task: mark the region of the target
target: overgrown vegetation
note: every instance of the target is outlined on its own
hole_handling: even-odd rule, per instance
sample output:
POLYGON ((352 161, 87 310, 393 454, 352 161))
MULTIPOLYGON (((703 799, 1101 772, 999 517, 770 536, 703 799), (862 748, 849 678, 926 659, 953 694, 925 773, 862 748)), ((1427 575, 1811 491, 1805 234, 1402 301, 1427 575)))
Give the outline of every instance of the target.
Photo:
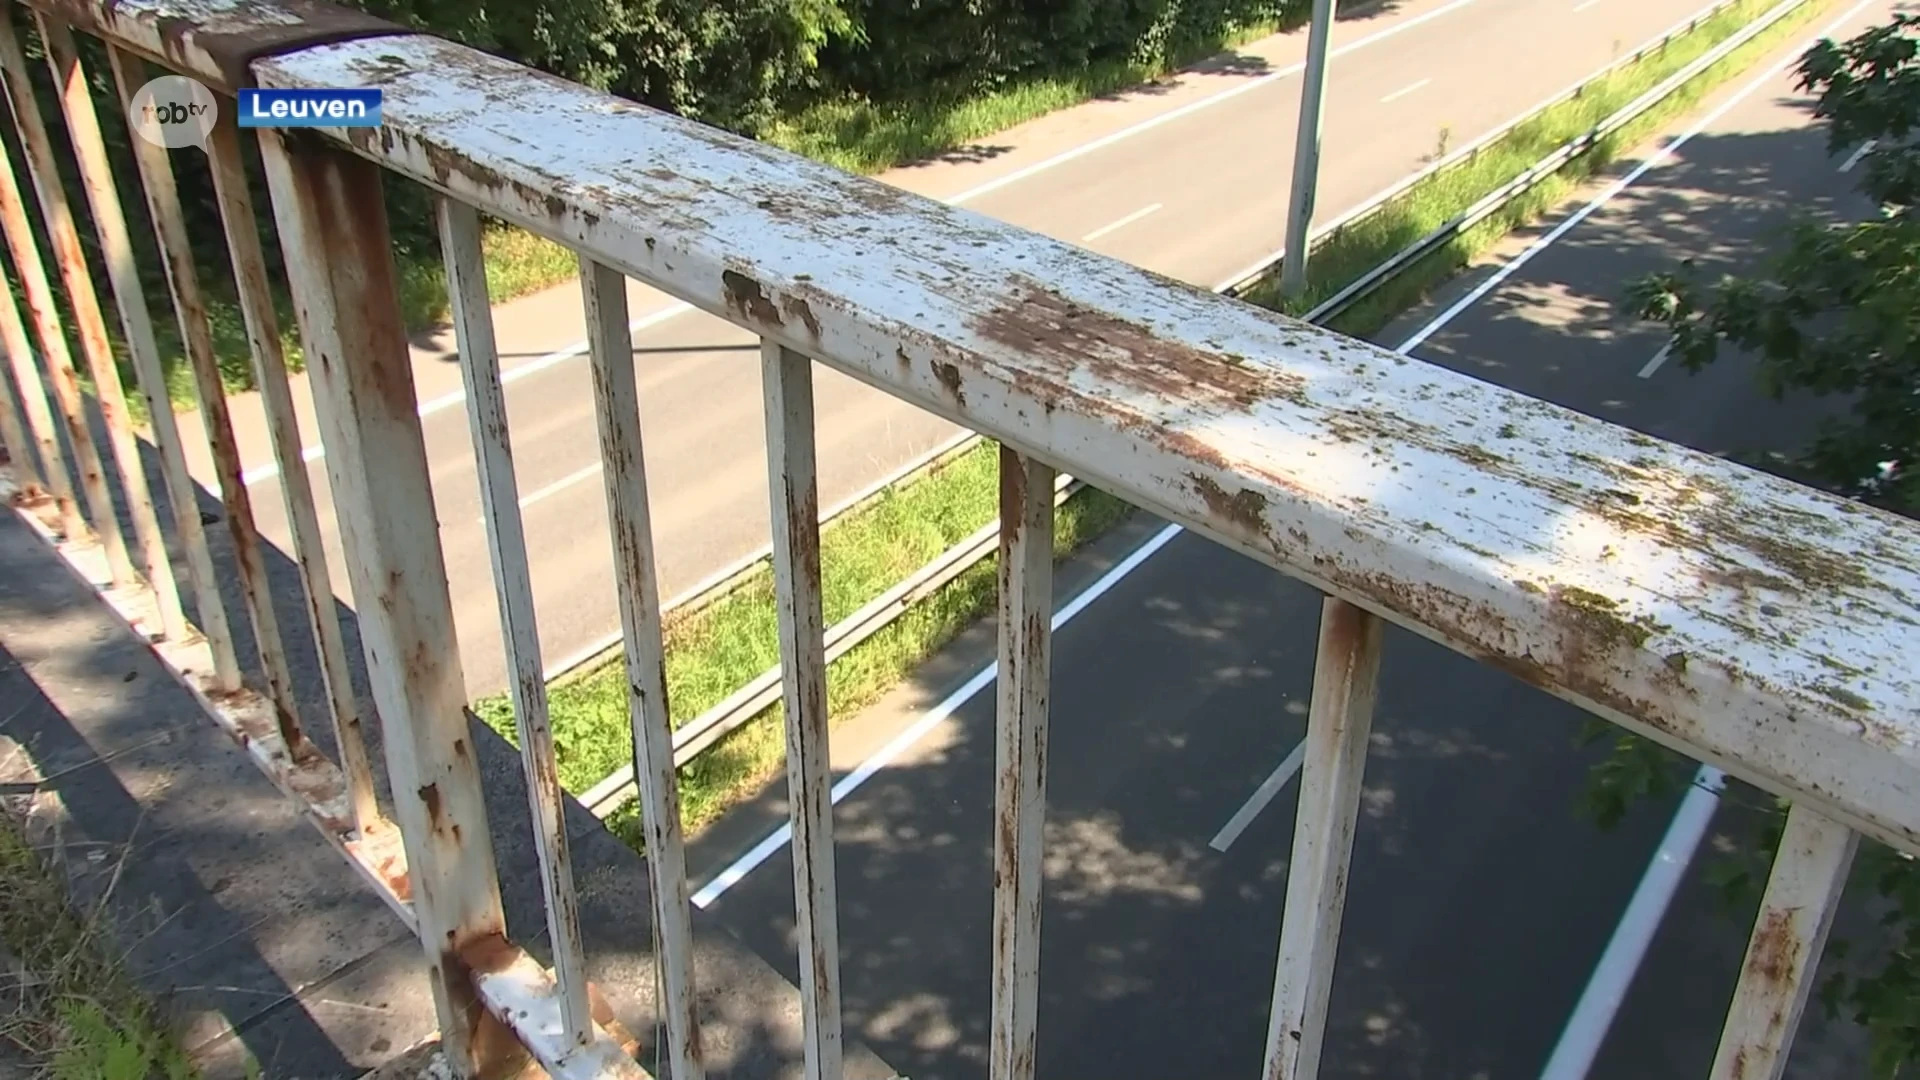
MULTIPOLYGON (((1247 301, 1295 314, 1304 313, 1395 253, 1438 228, 1545 157, 1708 52, 1776 4, 1777 0, 1749 0, 1734 6, 1654 54, 1593 83, 1577 97, 1546 110, 1465 161, 1415 185, 1385 209, 1333 235, 1315 249, 1310 260, 1307 291, 1293 302, 1280 299, 1276 281, 1263 281, 1247 291, 1247 301)), ((1693 79, 1658 106, 1604 138, 1558 171, 1413 265, 1346 310, 1332 325, 1348 333, 1369 334, 1412 305, 1516 228, 1524 227, 1563 203, 1576 187, 1618 160, 1674 118, 1691 110, 1704 96, 1778 46, 1830 4, 1829 0, 1811 0, 1693 79)), ((1440 130, 1434 157, 1443 157, 1452 132, 1440 130)))
MULTIPOLYGON (((892 490, 829 526, 822 534, 823 606, 828 626, 844 618, 994 519, 998 512, 998 448, 984 442, 909 485, 892 490)), ((772 574, 764 570, 736 591, 689 617, 668 620, 667 677, 671 717, 676 727, 701 714, 780 661, 772 574)), ((990 557, 830 665, 828 686, 832 716, 845 717, 872 703, 989 608, 995 594, 995 560, 990 557)), ((551 689, 550 702, 562 783, 572 791, 582 791, 631 759, 624 665, 617 659, 551 689)), ((684 822, 696 830, 766 782, 782 765, 784 750, 782 709, 775 705, 681 770, 684 822)), ((1129 510, 1125 502, 1088 488, 1065 502, 1056 513, 1055 553, 1062 557, 1115 525, 1129 510)), ((476 713, 509 739, 515 738, 511 703, 503 696, 476 703, 476 713)), ((637 846, 639 834, 629 813, 612 824, 637 846)))
MULTIPOLYGON (((1706 281, 1688 264, 1635 281, 1625 297, 1628 308, 1672 332, 1674 358, 1694 373, 1715 362, 1723 344, 1758 358, 1760 385, 1775 399, 1792 392, 1840 398, 1850 410, 1827 421, 1815 441, 1787 464, 1793 477, 1910 517, 1920 512, 1920 339, 1920 144, 1920 16, 1902 14, 1845 42, 1824 41, 1805 53, 1798 66, 1799 87, 1818 96, 1814 114, 1829 124, 1829 154, 1866 153, 1854 174, 1858 189, 1880 207, 1880 217, 1860 222, 1798 220, 1771 250, 1755 253, 1758 273, 1706 281)), ((1880 929, 1886 946, 1854 954, 1839 940, 1829 948, 1843 963, 1821 991, 1828 1008, 1865 1026, 1872 1038, 1870 1068, 1883 1080, 1909 1075, 1920 1054, 1920 860, 1864 840, 1851 883, 1867 890, 1885 910, 1880 929)), ((1589 802, 1605 825, 1635 801, 1673 791, 1691 764, 1643 739, 1604 730, 1593 737, 1612 739, 1610 759, 1589 779, 1589 802)), ((1762 802, 1771 819, 1760 847, 1719 868, 1725 889, 1749 911, 1756 904, 1784 828, 1785 803, 1762 802)))
POLYGON ((78 918, 68 908, 65 888, 32 851, 15 821, 0 814, 0 938, 12 956, 13 970, 0 972, 0 1038, 28 1062, 35 1075, 57 1080, 190 1080, 198 1075, 186 1058, 157 1025, 148 1004, 127 979, 99 925, 100 909, 78 918))

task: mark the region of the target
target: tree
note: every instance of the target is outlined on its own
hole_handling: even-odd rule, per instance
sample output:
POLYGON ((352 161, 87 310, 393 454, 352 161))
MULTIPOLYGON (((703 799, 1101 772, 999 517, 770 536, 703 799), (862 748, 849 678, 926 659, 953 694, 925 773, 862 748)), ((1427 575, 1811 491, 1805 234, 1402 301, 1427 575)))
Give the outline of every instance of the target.
MULTIPOLYGON (((1755 275, 1707 281, 1688 263, 1632 283, 1625 302, 1640 317, 1663 324, 1673 335, 1673 356, 1693 373, 1713 362, 1724 344, 1757 356, 1762 386, 1776 399, 1793 390, 1847 400, 1848 413, 1827 423, 1813 442, 1790 463, 1795 477, 1902 514, 1920 514, 1920 218, 1915 211, 1920 182, 1920 16, 1902 14, 1843 43, 1822 41, 1802 56, 1797 69, 1799 88, 1816 94, 1815 116, 1829 123, 1828 154, 1860 153, 1857 187, 1880 207, 1878 218, 1852 224, 1797 220, 1755 275)), ((1870 842, 1863 844, 1852 884, 1870 887, 1888 908, 1882 924, 1891 946, 1875 956, 1847 956, 1846 942, 1835 940, 1829 952, 1846 960, 1821 994, 1830 1009, 1847 1012, 1871 1032, 1871 1068, 1879 1078, 1902 1077, 1905 1063, 1920 1060, 1920 861, 1870 842)), ((1641 797, 1678 789, 1690 764, 1638 737, 1614 735, 1612 753, 1591 775, 1586 805, 1604 828, 1641 797)), ((1772 801, 1760 849, 1716 868, 1731 898, 1755 898, 1777 846, 1786 804, 1772 801)))

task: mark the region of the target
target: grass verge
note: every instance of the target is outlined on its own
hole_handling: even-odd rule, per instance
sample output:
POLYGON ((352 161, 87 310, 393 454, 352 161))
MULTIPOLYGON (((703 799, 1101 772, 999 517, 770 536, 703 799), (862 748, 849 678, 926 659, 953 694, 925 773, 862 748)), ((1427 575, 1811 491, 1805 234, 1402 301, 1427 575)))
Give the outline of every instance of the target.
MULTIPOLYGON (((1265 279, 1244 291, 1246 301, 1293 314, 1303 313, 1383 261, 1445 223, 1546 156, 1708 52, 1775 5, 1778 0, 1746 0, 1670 43, 1665 49, 1591 84, 1580 96, 1543 112, 1469 159, 1414 186, 1380 212, 1328 238, 1311 256, 1307 291, 1296 301, 1281 300, 1276 279, 1265 279)), ((1335 329, 1362 336, 1376 331, 1516 228, 1524 227, 1561 204, 1581 184, 1607 168, 1676 117, 1693 109, 1705 96, 1776 49, 1832 5, 1832 0, 1810 0, 1700 74, 1658 105, 1605 138, 1551 176, 1352 305, 1331 323, 1335 329)))
POLYGON ((1078 72, 1026 79, 988 92, 960 92, 936 89, 908 101, 884 102, 852 97, 818 103, 768 125, 758 136, 762 140, 855 173, 873 173, 937 155, 1036 118, 1100 97, 1153 83, 1185 67, 1303 23, 1304 15, 1285 20, 1259 22, 1179 43, 1155 58, 1102 61, 1078 72))
POLYGON ((4 989, 4 1013, 0 1013, 0 1038, 29 1062, 30 1074, 62 1080, 188 1080, 198 1076, 186 1057, 156 1024, 147 1002, 126 977, 97 927, 97 915, 82 920, 70 912, 62 885, 39 860, 14 820, 0 818, 0 937, 12 955, 13 970, 0 974, 4 989))
MULTIPOLYGON (((996 445, 983 443, 831 524, 822 534, 823 604, 827 624, 836 623, 998 516, 998 454, 996 445)), ((779 662, 774 585, 765 569, 722 600, 690 616, 667 620, 667 683, 672 721, 677 728, 779 662)), ((995 559, 989 557, 842 657, 829 668, 828 689, 831 714, 839 719, 869 705, 985 611, 995 596, 995 559)), ((631 759, 624 666, 616 659, 551 687, 551 713, 562 783, 577 793, 631 759)), ((757 789, 783 765, 783 712, 776 704, 680 771, 686 827, 696 830, 757 789)), ((1123 501, 1093 489, 1083 489, 1056 510, 1055 556, 1062 558, 1115 525, 1131 510, 1123 501)), ((477 714, 509 740, 516 740, 510 701, 499 695, 475 704, 477 714)), ((631 808, 610 823, 637 847, 631 808)))

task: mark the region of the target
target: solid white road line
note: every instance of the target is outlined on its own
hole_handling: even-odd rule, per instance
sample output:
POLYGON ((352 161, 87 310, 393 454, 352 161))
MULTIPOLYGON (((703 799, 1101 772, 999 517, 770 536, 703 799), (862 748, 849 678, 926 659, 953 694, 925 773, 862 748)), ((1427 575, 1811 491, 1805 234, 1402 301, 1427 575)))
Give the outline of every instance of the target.
MULTIPOLYGON (((1448 317, 1478 301, 1538 255, 1652 169, 1665 162, 1681 147, 1766 85, 1774 81, 1800 58, 1796 52, 1774 64, 1700 119, 1683 133, 1651 154, 1625 176, 1607 188, 1454 303, 1447 313, 1448 317)), ((1817 41, 1852 19, 1876 0, 1862 0, 1812 40, 1817 41)), ((1422 330, 1404 348, 1417 347, 1432 330, 1422 330)), ((1435 328, 1445 323, 1443 318, 1430 325, 1435 328)))
MULTIPOLYGON (((1080 157, 1302 71, 1304 63, 1295 64, 1100 137, 940 201, 955 206, 1080 157)), ((1334 58, 1389 38, 1475 2, 1471 0, 1454 0, 1440 7, 1334 49, 1329 56, 1334 58)), ((585 354, 589 344, 583 340, 522 365, 506 369, 500 378, 504 386, 585 354)), ((693 305, 677 301, 630 323, 631 334, 695 309, 693 305)), ((463 402, 466 396, 462 388, 429 400, 419 407, 419 416, 427 416, 463 402)), ((280 474, 277 463, 270 462, 242 472, 243 483, 249 486, 280 474)), ((302 460, 309 463, 324 456, 324 449, 316 445, 303 449, 302 460)))
POLYGON ((1674 343, 1670 338, 1656 353, 1637 373, 1639 378, 1646 379, 1652 377, 1670 356, 1674 343))
POLYGON ((1425 78, 1384 96, 1379 101, 1383 104, 1390 103, 1427 86, 1432 82, 1432 78, 1425 78))
MULTIPOLYGON (((1224 102, 1303 71, 1305 63, 1295 63, 1107 135, 969 189, 947 200, 956 205, 972 199, 1150 129, 1224 102)), ((1470 4, 1474 0, 1453 0, 1438 8, 1331 50, 1328 58, 1335 58, 1389 38, 1470 4)))
MULTIPOLYGON (((830 802, 836 804, 921 739, 995 679, 996 665, 989 663, 831 788, 830 802)), ((1054 615, 1050 625, 1057 631, 1184 530, 1169 524, 1095 581, 1054 615)), ((696 892, 691 903, 704 909, 791 840, 791 824, 779 827, 696 892)))
MULTIPOLYGON (((1702 765, 1607 945, 1541 1076, 1542 1080, 1585 1080, 1678 885, 1710 822, 1726 779, 1719 769, 1702 765)), ((1806 46, 1835 34, 1874 2, 1863 0, 1813 36, 1806 46)), ((1744 89, 1735 101, 1758 89, 1765 81, 1779 76, 1804 53, 1804 45, 1744 89)))
POLYGON ((1839 166, 1838 171, 1842 173, 1847 173, 1857 166, 1862 159, 1874 149, 1878 141, 1870 139, 1866 141, 1859 147, 1839 166))
POLYGON ((1291 752, 1226 823, 1208 844, 1214 850, 1224 853, 1300 769, 1304 759, 1305 745, 1303 740, 1298 742, 1291 752))
POLYGON ((1094 230, 1082 237, 1082 243, 1090 242, 1135 222, 1139 221, 1161 209, 1163 204, 1154 203, 1105 226, 1094 230))
MULTIPOLYGON (((1742 99, 1753 94, 1797 59, 1801 49, 1750 83, 1679 138, 1529 248, 1495 275, 1494 284, 1505 278, 1526 261, 1566 235, 1578 223, 1633 182, 1742 99)), ((876 754, 833 787, 830 799, 835 805, 992 681, 996 668, 990 663, 876 754)), ((694 895, 695 906, 707 907, 790 840, 790 825, 782 825, 706 884, 694 895)), ((1056 615, 1052 624, 1056 630, 1184 530, 1179 526, 1170 524, 1056 615)), ((1492 289, 1494 283, 1483 283, 1464 299, 1447 308, 1413 334, 1394 351, 1406 354, 1492 289)), ((1827 37, 1877 0, 1863 0, 1813 38, 1827 37)))
POLYGON ((1715 811, 1726 778, 1717 768, 1701 766, 1624 912, 1541 1075, 1541 1080, 1584 1080, 1694 854, 1702 840, 1715 811))

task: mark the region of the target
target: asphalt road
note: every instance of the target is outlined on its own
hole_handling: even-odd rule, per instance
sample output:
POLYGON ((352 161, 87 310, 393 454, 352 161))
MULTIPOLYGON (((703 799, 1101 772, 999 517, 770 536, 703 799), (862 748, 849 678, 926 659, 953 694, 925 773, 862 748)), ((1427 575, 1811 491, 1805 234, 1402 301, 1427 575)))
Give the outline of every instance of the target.
MULTIPOLYGON (((1196 283, 1212 285, 1254 265, 1282 244, 1299 79, 1285 73, 1303 50, 1303 33, 1270 40, 1184 80, 1206 93, 1178 85, 1062 113, 976 147, 976 158, 894 171, 885 180, 1196 283)), ((1316 219, 1325 222, 1421 167, 1446 134, 1453 146, 1488 131, 1706 6, 1707 0, 1411 0, 1339 22, 1326 105, 1324 162, 1316 219)), ((632 315, 652 322, 635 332, 659 580, 670 597, 766 545, 768 510, 756 338, 701 312, 673 316, 666 297, 634 285, 632 315)), ((554 358, 583 336, 576 291, 570 287, 496 309, 503 366, 516 374, 507 394, 545 655, 551 667, 619 630, 587 364, 583 357, 554 358)), ((416 352, 416 382, 429 411, 424 423, 469 692, 477 697, 505 686, 505 669, 464 407, 446 397, 460 382, 445 335, 416 352)), ((833 505, 960 432, 954 425, 824 369, 817 369, 816 410, 823 503, 833 505)), ((243 402, 235 411, 264 533, 285 548, 291 545, 256 409, 243 402)), ((329 505, 321 506, 338 594, 350 601, 329 505)), ((326 499, 323 462, 310 465, 322 501, 326 499)))
MULTIPOLYGON (((1221 833, 1303 737, 1319 603, 1313 591, 1192 535, 1176 536, 1055 635, 1038 1071, 1047 1078, 1258 1075, 1293 825, 1293 782, 1234 837, 1221 833)), ((1601 834, 1572 811, 1596 753, 1576 747, 1581 711, 1404 631, 1389 631, 1322 1076, 1498 1079, 1539 1077, 1672 816, 1676 799, 1643 806, 1615 832, 1601 834)), ((1664 337, 1612 312, 1623 281, 1688 254, 1711 267, 1738 267, 1793 208, 1852 215, 1864 211, 1784 74, 1739 97, 1750 75, 1708 104, 1733 103, 1673 156, 1530 259, 1416 349, 1415 356, 1721 454, 1794 447, 1823 408, 1805 399, 1774 404, 1756 391, 1751 363, 1731 357, 1698 377, 1654 361, 1664 337)), ((914 1080, 982 1077, 989 1010, 993 695, 977 692, 928 738, 846 796, 836 814, 842 963, 849 1030, 914 1080)), ((1716 916, 1698 859, 1601 1049, 1592 1077, 1704 1076, 1744 948, 1745 926, 1716 916)), ((790 862, 782 846, 709 907, 790 978, 796 978, 790 862)), ((1789 1074, 1809 1079, 1865 1074, 1849 1032, 1819 1024, 1810 1013, 1789 1074)), ((1379 337, 1394 347, 1506 263, 1465 275, 1441 301, 1379 337)), ((725 828, 694 851, 709 876, 744 847, 725 828)), ((1723 799, 1707 849, 1746 834, 1753 819, 1723 799)), ((970 672, 991 660, 977 634, 941 667, 970 672)), ((778 789, 742 813, 761 821, 782 812, 778 789)), ((1891 5, 1873 4, 1842 33, 1882 20, 1891 5)), ((1510 259, 1538 237, 1519 237, 1503 252, 1510 259)))

